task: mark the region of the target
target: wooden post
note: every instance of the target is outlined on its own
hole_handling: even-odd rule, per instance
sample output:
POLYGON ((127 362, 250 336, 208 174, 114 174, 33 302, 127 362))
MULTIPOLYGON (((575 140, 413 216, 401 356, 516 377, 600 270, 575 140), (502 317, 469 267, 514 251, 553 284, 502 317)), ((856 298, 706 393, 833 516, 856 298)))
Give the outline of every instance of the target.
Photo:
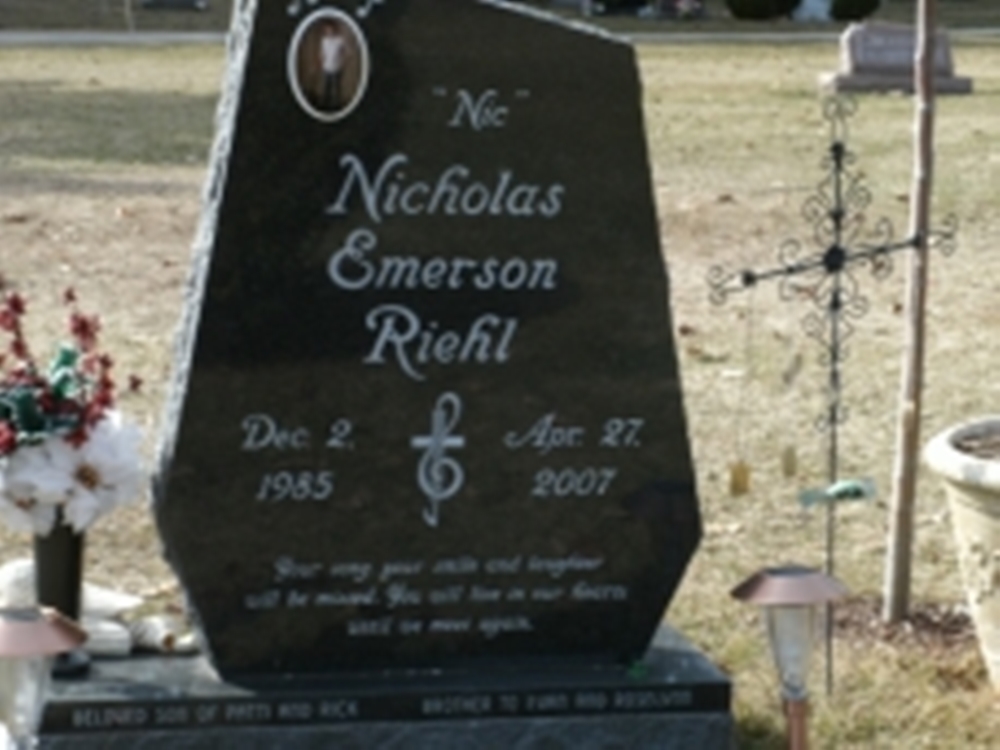
POLYGON ((126 29, 130 32, 135 31, 134 12, 132 0, 122 0, 123 4, 123 11, 126 29))
POLYGON ((916 485, 920 448, 920 427, 922 408, 926 291, 928 271, 928 239, 933 170, 934 86, 933 72, 935 25, 935 0, 919 0, 917 8, 916 42, 914 66, 915 100, 915 139, 913 180, 910 205, 911 216, 910 233, 916 245, 910 257, 906 304, 906 333, 897 430, 896 455, 893 473, 889 533, 886 556, 883 620, 896 623, 906 616, 909 608, 916 485))

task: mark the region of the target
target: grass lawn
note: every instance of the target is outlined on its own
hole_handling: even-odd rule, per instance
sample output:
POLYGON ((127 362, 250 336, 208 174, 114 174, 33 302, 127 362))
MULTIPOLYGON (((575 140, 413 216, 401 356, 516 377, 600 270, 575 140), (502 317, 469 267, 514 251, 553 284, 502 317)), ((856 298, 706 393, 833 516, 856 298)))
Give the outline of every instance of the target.
MULTIPOLYGON (((730 588, 759 567, 791 560, 818 566, 823 564, 823 516, 797 507, 797 490, 824 484, 826 443, 813 424, 823 408, 824 375, 818 346, 801 331, 806 308, 765 285, 720 307, 710 304, 706 276, 716 263, 733 270, 771 266, 784 239, 812 240, 800 209, 824 175, 819 166, 830 141, 816 89, 816 76, 837 66, 836 43, 780 45, 660 45, 640 48, 648 131, 704 520, 705 538, 667 617, 732 675, 742 748, 783 748, 778 689, 755 612, 729 599, 730 588), (750 494, 729 496, 729 467, 740 459, 753 468, 750 494), (780 456, 794 446, 800 468, 792 479, 782 475, 780 456)), ((51 340, 63 323, 58 294, 72 282, 84 308, 102 312, 104 344, 119 356, 118 370, 143 376, 146 389, 122 404, 144 424, 152 446, 161 412, 175 326, 179 320, 222 61, 221 46, 146 49, 1 49, 0 62, 0 275, 36 306, 28 319, 33 338, 51 340)), ((1000 734, 1000 715, 965 616, 948 519, 940 492, 929 476, 920 477, 911 622, 897 629, 881 628, 875 616, 881 585, 901 348, 905 261, 901 255, 892 276, 881 281, 856 273, 870 309, 856 324, 843 374, 849 419, 841 428, 841 475, 874 477, 880 490, 877 501, 842 506, 837 523, 837 572, 855 597, 838 611, 835 693, 826 698, 816 669, 813 737, 816 748, 990 748, 1000 734)), ((954 42, 957 72, 975 78, 976 94, 938 102, 935 217, 954 214, 961 226, 958 254, 932 260, 924 436, 955 421, 995 409, 1000 396, 995 324, 1000 314, 1000 211, 1000 40, 954 42)), ((891 219, 897 238, 906 235, 913 103, 902 95, 860 98, 848 141, 873 195, 865 220, 891 219)), ((88 576, 145 595, 176 597, 145 507, 114 515, 88 535, 88 576)), ((0 532, 0 561, 29 553, 29 540, 0 532)))
MULTIPOLYGON (((708 301, 706 275, 716 263, 731 270, 774 267, 782 241, 795 238, 818 253, 800 208, 824 175, 819 165, 828 143, 828 128, 820 116, 814 75, 837 66, 833 44, 789 47, 660 46, 643 49, 648 121, 666 249, 672 273, 675 322, 689 333, 681 339, 683 372, 708 535, 669 616, 733 673, 745 747, 780 748, 773 736, 779 721, 775 684, 753 613, 726 598, 726 590, 758 567, 792 559, 822 566, 825 528, 822 514, 800 510, 795 499, 798 488, 824 484, 827 442, 814 426, 823 409, 826 377, 819 346, 801 330, 810 304, 780 301, 777 289, 765 285, 720 307, 708 301), (752 467, 752 492, 734 499, 728 492, 729 466, 742 458, 752 467), (790 480, 781 475, 781 455, 790 447, 798 449, 799 475, 790 480)), ((848 421, 841 427, 841 476, 872 476, 881 490, 875 504, 843 505, 837 525, 837 572, 857 597, 838 617, 845 621, 835 642, 836 689, 832 698, 817 696, 814 724, 818 748, 992 748, 1000 722, 974 643, 955 635, 961 595, 947 514, 936 483, 923 474, 919 492, 914 574, 915 621, 895 633, 883 630, 874 615, 882 584, 887 522, 885 505, 892 460, 903 328, 906 257, 898 257, 894 274, 880 283, 861 270, 855 275, 871 307, 855 324, 843 370, 848 421)), ((986 323, 998 314, 998 269, 992 239, 1000 224, 996 207, 1000 192, 1000 79, 993 71, 1000 58, 1000 44, 958 45, 957 70, 976 78, 976 95, 938 100, 935 217, 953 213, 961 224, 958 254, 932 257, 924 436, 973 414, 994 411, 1000 385, 994 375, 998 356, 986 323)), ((870 96, 859 99, 848 142, 873 194, 865 220, 891 219, 898 239, 907 233, 913 105, 907 96, 870 96)))

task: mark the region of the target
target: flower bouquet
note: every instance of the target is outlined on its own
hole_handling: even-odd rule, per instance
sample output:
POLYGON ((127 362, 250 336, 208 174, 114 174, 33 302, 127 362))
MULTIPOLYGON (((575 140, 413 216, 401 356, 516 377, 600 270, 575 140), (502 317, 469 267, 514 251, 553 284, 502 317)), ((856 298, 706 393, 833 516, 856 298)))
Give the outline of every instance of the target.
MULTIPOLYGON (((111 357, 97 350, 98 317, 80 314, 73 291, 66 290, 63 300, 69 308, 69 342, 60 346, 46 368, 41 367, 26 343, 22 322, 27 308, 23 297, 13 292, 0 296, 0 334, 7 334, 8 345, 0 349, 0 519, 14 530, 33 533, 35 586, 38 604, 49 605, 75 621, 81 617, 84 533, 98 518, 139 497, 142 478, 139 431, 115 409, 111 357)), ((81 648, 56 658, 52 675, 73 679, 89 672, 89 657, 81 648)), ((129 388, 138 389, 140 382, 133 378, 129 388)))
MULTIPOLYGON (((0 517, 11 529, 46 536, 62 523, 79 535, 99 518, 140 496, 142 477, 139 431, 114 408, 115 385, 111 377, 112 359, 97 350, 98 318, 80 313, 72 290, 65 291, 64 301, 70 309, 69 328, 71 342, 60 346, 46 368, 41 367, 26 343, 22 323, 27 304, 19 294, 7 293, 0 302, 0 330, 9 336, 9 344, 0 354, 0 517)), ((129 386, 136 389, 140 383, 134 379, 129 386)))

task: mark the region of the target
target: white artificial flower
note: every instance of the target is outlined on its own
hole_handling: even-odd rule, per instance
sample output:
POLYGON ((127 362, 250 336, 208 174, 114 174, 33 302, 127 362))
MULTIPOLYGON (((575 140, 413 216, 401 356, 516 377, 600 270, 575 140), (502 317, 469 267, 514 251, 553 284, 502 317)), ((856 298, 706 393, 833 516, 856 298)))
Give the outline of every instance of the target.
POLYGON ((13 453, 0 460, 0 518, 11 528, 16 531, 44 535, 50 532, 55 522, 57 505, 67 499, 71 487, 64 476, 53 470, 49 454, 44 444, 34 446, 23 446, 13 453))
POLYGON ((49 437, 39 445, 22 446, 4 459, 3 471, 4 493, 11 502, 23 502, 28 500, 47 505, 59 505, 67 500, 72 488, 71 476, 53 461, 51 447, 64 441, 60 438, 49 437))
POLYGON ((54 524, 56 516, 56 506, 25 499, 14 499, 0 490, 0 518, 6 523, 8 527, 15 531, 46 536, 51 530, 54 524))
POLYGON ((97 494, 88 491, 74 492, 72 499, 63 506, 63 521, 71 526, 75 532, 82 533, 99 517, 110 510, 102 506, 97 494))
POLYGON ((140 452, 141 435, 135 426, 125 422, 118 411, 110 411, 89 433, 86 441, 77 447, 64 440, 53 441, 49 448, 53 465, 71 479, 71 488, 63 509, 64 518, 78 533, 83 531, 99 517, 120 506, 139 498, 142 484, 142 470, 140 452))

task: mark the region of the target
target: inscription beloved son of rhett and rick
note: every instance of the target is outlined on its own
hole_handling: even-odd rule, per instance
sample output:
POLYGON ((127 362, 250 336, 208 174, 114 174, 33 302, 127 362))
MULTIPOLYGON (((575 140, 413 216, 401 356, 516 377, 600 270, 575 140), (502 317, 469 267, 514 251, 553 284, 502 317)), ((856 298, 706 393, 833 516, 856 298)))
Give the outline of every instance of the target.
MULTIPOLYGON (((247 698, 207 699, 193 705, 116 705, 98 704, 58 712, 58 727, 61 731, 104 732, 111 730, 156 730, 275 725, 293 726, 314 723, 363 721, 382 719, 377 699, 367 693, 350 694, 341 690, 339 695, 298 697, 266 696, 247 698)), ((588 687, 553 688, 519 693, 492 690, 452 692, 445 691, 420 694, 402 692, 394 698, 405 705, 407 715, 416 718, 474 718, 535 715, 638 713, 643 711, 681 709, 695 704, 695 696, 690 687, 665 686, 661 687, 635 686, 616 688, 588 687)))

